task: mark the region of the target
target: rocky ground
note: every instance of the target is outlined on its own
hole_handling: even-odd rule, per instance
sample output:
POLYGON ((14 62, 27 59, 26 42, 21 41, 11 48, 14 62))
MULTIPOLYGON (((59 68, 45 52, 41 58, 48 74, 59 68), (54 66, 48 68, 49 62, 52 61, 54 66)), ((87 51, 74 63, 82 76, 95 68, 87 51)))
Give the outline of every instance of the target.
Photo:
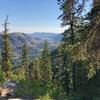
POLYGON ((15 94, 16 87, 17 89, 18 87, 18 83, 10 82, 11 81, 7 81, 2 84, 0 84, 0 100, 35 100, 31 97, 27 96, 25 97, 21 97, 17 98, 15 94))

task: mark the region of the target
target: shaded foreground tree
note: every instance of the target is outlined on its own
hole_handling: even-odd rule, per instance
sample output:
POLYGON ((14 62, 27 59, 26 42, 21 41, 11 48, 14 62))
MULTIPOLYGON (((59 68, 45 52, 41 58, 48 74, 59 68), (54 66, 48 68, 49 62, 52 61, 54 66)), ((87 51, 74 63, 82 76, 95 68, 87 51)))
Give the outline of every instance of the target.
MULTIPOLYGON (((70 40, 69 44, 72 45, 73 45, 77 42, 75 41, 76 39, 76 32, 77 34, 76 29, 77 24, 78 26, 78 21, 81 17, 81 16, 83 9, 85 1, 83 0, 82 1, 78 0, 58 0, 58 3, 60 7, 59 6, 60 10, 62 10, 63 13, 62 14, 59 18, 62 20, 62 26, 68 26, 69 27, 67 32, 68 32, 70 36, 69 35, 70 40)), ((76 74, 75 68, 75 64, 72 60, 72 73, 73 87, 73 93, 76 89, 75 85, 76 83, 76 79, 75 72, 76 74)), ((65 33, 67 34, 66 31, 65 33)), ((66 38, 65 40, 67 40, 66 38)))
MULTIPOLYGON (((74 93, 82 96, 82 100, 86 99, 87 100, 95 100, 95 99, 100 97, 100 94, 98 89, 97 88, 97 87, 100 88, 100 85, 94 83, 97 81, 99 82, 99 78, 98 76, 100 72, 100 44, 99 46, 100 40, 100 33, 99 35, 100 28, 99 30, 100 22, 100 5, 99 0, 93 0, 93 5, 91 11, 89 11, 88 15, 89 19, 87 21, 81 20, 83 22, 80 24, 81 15, 80 11, 82 11, 84 7, 84 3, 86 2, 81 3, 82 5, 79 4, 79 10, 78 8, 77 10, 78 1, 79 1, 80 4, 80 0, 63 0, 58 0, 58 1, 60 5, 60 11, 61 9, 63 13, 60 17, 63 23, 61 24, 64 26, 69 26, 69 27, 63 34, 64 37, 63 40, 64 43, 67 44, 66 48, 68 49, 67 54, 70 53, 70 57, 72 58, 72 62, 70 61, 72 68, 72 79, 73 91, 74 93), (99 94, 98 95, 97 98, 95 93, 99 94), (94 92, 94 90, 96 90, 99 92, 94 92), (78 33, 79 35, 77 36, 76 34, 78 33), (80 16, 77 16, 78 15, 80 16), (79 41, 80 40, 82 41, 79 41), (93 85, 94 84, 94 87, 93 85)), ((85 17, 83 14, 82 17, 85 17)), ((67 64, 68 66, 68 63, 67 64)))
POLYGON ((66 93, 67 96, 70 92, 70 88, 71 90, 70 85, 71 85, 70 82, 70 69, 68 63, 69 65, 68 57, 68 53, 66 49, 66 45, 64 44, 63 44, 59 46, 56 50, 52 51, 52 59, 53 73, 53 80, 58 86, 62 86, 64 90, 66 93))

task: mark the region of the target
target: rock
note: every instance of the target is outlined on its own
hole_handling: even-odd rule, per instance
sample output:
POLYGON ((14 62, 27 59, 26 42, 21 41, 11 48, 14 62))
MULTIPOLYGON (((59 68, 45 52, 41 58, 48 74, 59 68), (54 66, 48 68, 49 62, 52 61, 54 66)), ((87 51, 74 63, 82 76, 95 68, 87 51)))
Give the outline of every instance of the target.
POLYGON ((5 97, 6 96, 10 96, 11 94, 11 92, 12 94, 14 90, 12 89, 1 87, 0 88, 0 92, 1 96, 5 97))
POLYGON ((16 84, 12 82, 8 81, 4 83, 3 86, 6 87, 15 88, 16 86, 16 84))
POLYGON ((14 96, 14 92, 17 86, 16 84, 9 81, 7 81, 3 84, 2 85, 0 88, 0 95, 4 97, 10 96, 14 96))

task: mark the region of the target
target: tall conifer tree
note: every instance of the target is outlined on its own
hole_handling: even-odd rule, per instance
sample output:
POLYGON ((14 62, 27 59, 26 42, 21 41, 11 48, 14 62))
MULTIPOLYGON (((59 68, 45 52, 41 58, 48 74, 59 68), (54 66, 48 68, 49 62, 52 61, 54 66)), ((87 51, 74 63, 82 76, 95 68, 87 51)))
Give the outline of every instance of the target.
POLYGON ((47 40, 44 44, 43 50, 41 55, 40 62, 40 68, 41 72, 42 80, 47 81, 52 80, 52 70, 51 61, 51 57, 50 52, 48 48, 48 45, 47 40))
POLYGON ((29 61, 28 48, 26 44, 27 43, 25 43, 22 48, 21 62, 22 72, 23 70, 22 74, 23 72, 25 79, 29 79, 29 61))
POLYGON ((9 40, 8 29, 7 27, 8 23, 8 18, 7 16, 4 24, 3 23, 4 28, 3 35, 2 34, 3 38, 2 44, 3 43, 1 54, 1 58, 2 70, 5 72, 6 78, 10 78, 10 73, 12 70, 12 65, 13 67, 12 62, 12 55, 11 48, 9 40))
MULTIPOLYGON (((75 27, 77 25, 77 21, 80 17, 80 15, 82 12, 84 5, 85 1, 83 0, 80 2, 80 0, 57 0, 60 7, 59 6, 60 10, 62 10, 63 13, 62 14, 59 18, 61 18, 62 22, 62 26, 69 26, 68 30, 67 31, 68 32, 70 37, 68 38, 70 38, 70 42, 68 42, 72 45, 76 44, 75 43, 75 39, 76 35, 75 32, 76 34, 75 30, 76 32, 75 27)), ((73 87, 73 91, 77 90, 76 89, 76 85, 75 87, 76 80, 75 82, 76 78, 75 73, 76 73, 75 69, 75 65, 73 61, 72 62, 72 73, 73 87)), ((69 35, 65 35, 68 34, 65 32, 65 34, 64 36, 68 36, 69 35)))

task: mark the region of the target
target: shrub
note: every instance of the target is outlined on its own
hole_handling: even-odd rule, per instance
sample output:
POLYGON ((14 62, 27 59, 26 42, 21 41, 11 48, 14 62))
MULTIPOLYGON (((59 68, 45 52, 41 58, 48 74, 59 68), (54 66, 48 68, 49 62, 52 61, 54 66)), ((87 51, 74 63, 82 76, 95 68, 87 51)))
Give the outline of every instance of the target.
POLYGON ((48 93, 47 94, 47 95, 42 96, 38 99, 35 100, 52 100, 48 93))
POLYGON ((63 99, 68 100, 65 98, 67 98, 64 91, 62 87, 60 85, 59 87, 51 82, 36 81, 21 80, 19 82, 19 87, 15 92, 16 96, 19 97, 25 97, 29 96, 30 98, 30 96, 36 98, 41 98, 38 100, 53 100, 51 98, 58 100, 65 100, 63 99))

